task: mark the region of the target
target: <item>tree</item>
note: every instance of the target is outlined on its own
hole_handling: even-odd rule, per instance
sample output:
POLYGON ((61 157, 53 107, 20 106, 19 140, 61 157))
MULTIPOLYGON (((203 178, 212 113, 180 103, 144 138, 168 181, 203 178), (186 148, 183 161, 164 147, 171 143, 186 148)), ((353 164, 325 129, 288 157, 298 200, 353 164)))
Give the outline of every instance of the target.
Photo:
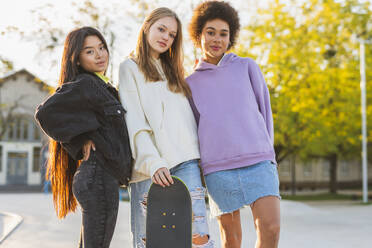
POLYGON ((269 8, 260 10, 260 19, 255 20, 245 28, 249 34, 243 39, 249 41, 236 50, 242 54, 249 55, 257 59, 262 66, 271 91, 275 130, 275 147, 279 162, 291 154, 297 154, 304 160, 314 157, 324 157, 330 161, 330 191, 335 193, 337 189, 337 162, 339 157, 359 157, 360 151, 360 100, 358 60, 358 45, 353 39, 354 33, 368 33, 364 28, 370 15, 369 3, 362 4, 357 1, 331 1, 311 0, 297 5, 294 0, 290 4, 291 8, 277 0, 271 2, 269 8), (352 11, 356 9, 363 10, 363 15, 352 11))
MULTIPOLYGON (((121 50, 120 44, 128 38, 128 34, 136 27, 131 27, 129 20, 123 21, 121 14, 126 13, 124 6, 117 3, 101 6, 90 0, 83 1, 76 1, 72 2, 72 9, 69 14, 63 13, 63 19, 67 21, 63 24, 54 22, 55 17, 61 15, 61 12, 56 11, 54 4, 47 4, 42 7, 32 10, 35 21, 38 24, 34 30, 22 30, 23 34, 21 36, 26 40, 38 42, 40 50, 39 56, 44 58, 49 56, 57 51, 61 49, 67 33, 73 29, 84 26, 91 26, 96 28, 101 31, 108 44, 110 52, 110 62, 108 70, 109 77, 113 76, 113 69, 116 68, 122 56, 119 51, 121 50)), ((52 61, 47 63, 52 67, 56 66, 60 62, 56 59, 60 56, 54 55, 52 61)), ((38 62, 44 63, 44 60, 38 62)))
POLYGON ((11 61, 0 55, 0 76, 7 72, 12 70, 13 69, 13 65, 12 61, 11 61))

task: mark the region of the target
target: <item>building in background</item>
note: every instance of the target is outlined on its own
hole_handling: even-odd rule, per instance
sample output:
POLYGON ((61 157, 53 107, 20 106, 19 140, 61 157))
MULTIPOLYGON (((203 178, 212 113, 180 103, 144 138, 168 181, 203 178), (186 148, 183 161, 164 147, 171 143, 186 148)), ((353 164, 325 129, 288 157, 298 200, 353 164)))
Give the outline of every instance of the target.
POLYGON ((47 143, 47 138, 38 127, 34 119, 35 108, 50 94, 52 88, 43 82, 25 69, 8 74, 0 79, 0 163, 0 189, 29 188, 40 188, 42 182, 41 169, 41 162, 46 159, 41 157, 41 152, 43 145, 47 143))
MULTIPOLYGON (((293 186, 299 193, 302 191, 328 190, 329 186, 330 170, 330 165, 328 160, 320 158, 314 158, 308 161, 301 161, 293 157, 291 157, 282 161, 279 166, 280 188, 282 192, 288 192, 293 190, 293 186)), ((341 190, 346 189, 362 190, 362 167, 360 159, 354 159, 352 160, 339 160, 337 170, 337 188, 341 190)), ((368 164, 368 179, 370 187, 372 186, 372 164, 368 164)))

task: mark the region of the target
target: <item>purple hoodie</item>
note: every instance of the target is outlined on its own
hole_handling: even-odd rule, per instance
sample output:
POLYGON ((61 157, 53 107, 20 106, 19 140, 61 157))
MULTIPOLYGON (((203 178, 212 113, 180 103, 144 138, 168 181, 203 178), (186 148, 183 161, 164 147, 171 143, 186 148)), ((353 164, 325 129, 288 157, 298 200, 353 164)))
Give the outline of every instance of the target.
POLYGON ((202 61, 193 73, 186 80, 192 90, 192 97, 190 101, 197 123, 201 157, 201 165, 205 175, 213 172, 249 166, 265 160, 270 160, 275 163, 275 152, 273 147, 274 135, 272 114, 268 89, 259 67, 254 60, 247 58, 242 58, 232 53, 224 55, 219 64, 215 65, 202 61))

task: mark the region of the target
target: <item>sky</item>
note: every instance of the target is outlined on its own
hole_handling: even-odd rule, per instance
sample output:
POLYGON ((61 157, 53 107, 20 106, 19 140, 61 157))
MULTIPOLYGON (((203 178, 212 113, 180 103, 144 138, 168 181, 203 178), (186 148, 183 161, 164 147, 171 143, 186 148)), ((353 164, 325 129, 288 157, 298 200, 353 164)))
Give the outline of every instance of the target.
MULTIPOLYGON (((15 26, 27 33, 33 30, 37 30, 41 26, 32 10, 37 10, 42 12, 46 16, 53 20, 50 26, 55 26, 64 30, 66 36, 73 25, 69 16, 73 15, 72 9, 72 0, 0 0, 0 34, 6 27, 15 26), (54 8, 42 8, 48 4, 53 4, 54 8)), ((49 84, 54 85, 58 77, 59 65, 62 54, 62 45, 53 53, 39 53, 40 40, 28 37, 20 39, 19 35, 9 33, 5 35, 0 35, 0 55, 14 62, 14 69, 17 70, 25 68, 38 77, 49 84), (52 60, 57 61, 57 64, 50 66, 52 60)), ((114 65, 112 78, 115 82, 117 79, 117 72, 119 63, 135 48, 138 31, 142 21, 130 22, 128 15, 137 13, 142 10, 134 8, 130 0, 92 0, 92 2, 98 6, 116 8, 126 9, 126 13, 116 13, 117 17, 117 21, 115 25, 119 25, 125 23, 126 30, 117 33, 120 45, 114 48, 113 57, 114 65)), ((165 6, 172 8, 177 12, 183 22, 184 36, 184 44, 185 52, 190 52, 193 46, 187 37, 187 33, 185 29, 187 23, 191 17, 191 4, 195 5, 200 1, 196 0, 157 0, 155 5, 156 7, 165 6)), ((254 0, 231 0, 230 3, 242 13, 244 9, 244 14, 241 13, 241 21, 243 25, 247 23, 249 18, 249 11, 254 12, 258 4, 264 5, 267 0, 262 0, 258 3, 254 0)), ((149 1, 151 4, 155 1, 149 1)))

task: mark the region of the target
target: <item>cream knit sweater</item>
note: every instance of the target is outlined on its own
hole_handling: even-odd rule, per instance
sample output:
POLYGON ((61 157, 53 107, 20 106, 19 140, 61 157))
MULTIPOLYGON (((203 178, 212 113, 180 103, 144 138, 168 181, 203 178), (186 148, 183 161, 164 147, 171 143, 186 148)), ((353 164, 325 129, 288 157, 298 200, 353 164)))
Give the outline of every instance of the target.
MULTIPOLYGON (((120 64, 119 77, 119 93, 122 104, 127 111, 125 115, 134 162, 134 165, 131 182, 139 182, 150 178, 159 168, 164 167, 170 169, 181 163, 194 159, 200 158, 196 123, 190 106, 186 97, 181 94, 171 92, 167 86, 167 81, 150 82, 146 82, 143 74, 139 69, 136 63, 131 59, 127 59, 120 64)), ((160 69, 160 61, 156 61, 160 69)))

